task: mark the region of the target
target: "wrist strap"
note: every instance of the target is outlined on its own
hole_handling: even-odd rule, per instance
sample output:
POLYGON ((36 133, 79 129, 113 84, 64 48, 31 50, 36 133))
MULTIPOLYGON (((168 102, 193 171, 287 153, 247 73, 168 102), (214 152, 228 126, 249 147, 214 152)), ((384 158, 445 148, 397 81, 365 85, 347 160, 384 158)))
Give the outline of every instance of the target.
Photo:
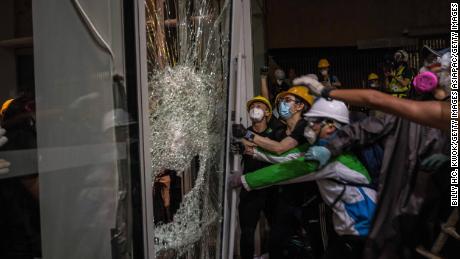
POLYGON ((252 142, 254 139, 255 134, 251 131, 249 129, 244 137, 246 139, 252 142))
POLYGON ((321 92, 321 96, 326 99, 329 100, 331 100, 330 96, 330 92, 335 89, 329 87, 325 87, 321 92))

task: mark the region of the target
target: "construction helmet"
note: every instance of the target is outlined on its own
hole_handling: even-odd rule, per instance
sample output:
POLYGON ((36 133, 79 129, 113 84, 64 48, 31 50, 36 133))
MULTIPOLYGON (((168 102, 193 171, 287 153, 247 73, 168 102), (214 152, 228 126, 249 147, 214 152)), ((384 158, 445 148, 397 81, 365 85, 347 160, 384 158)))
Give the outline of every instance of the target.
POLYGON ((3 103, 0 110, 0 114, 2 117, 14 99, 9 99, 3 103))
POLYGON ((326 118, 331 119, 344 124, 349 124, 349 112, 347 106, 343 102, 335 100, 329 101, 323 98, 319 98, 313 105, 308 112, 304 114, 305 117, 318 118, 326 118))
POLYGON ((314 101, 314 97, 313 96, 309 94, 309 89, 304 86, 293 86, 286 91, 279 93, 276 98, 276 102, 278 102, 279 99, 282 98, 288 94, 290 94, 294 95, 302 100, 307 103, 310 107, 312 106, 314 101))
POLYGON ((318 68, 328 68, 330 65, 327 59, 320 59, 318 64, 318 68))
POLYGON ((256 102, 260 102, 265 104, 269 109, 269 112, 272 113, 272 107, 270 103, 265 97, 261 96, 258 96, 254 97, 248 101, 247 102, 247 110, 249 113, 249 109, 252 104, 256 102))
POLYGON ((378 80, 379 78, 377 74, 373 73, 371 73, 372 74, 369 74, 368 78, 369 82, 371 80, 378 80))

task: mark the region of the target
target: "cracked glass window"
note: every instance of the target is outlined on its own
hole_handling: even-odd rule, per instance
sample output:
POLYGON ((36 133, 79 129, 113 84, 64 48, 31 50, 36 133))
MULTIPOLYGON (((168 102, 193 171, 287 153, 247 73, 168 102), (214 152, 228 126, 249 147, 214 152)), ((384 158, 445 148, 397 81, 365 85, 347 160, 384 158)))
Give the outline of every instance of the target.
POLYGON ((220 236, 220 223, 222 212, 223 166, 225 134, 227 78, 229 33, 228 24, 230 7, 229 1, 213 0, 190 0, 184 1, 162 0, 148 0, 146 3, 148 64, 149 68, 149 96, 151 139, 152 179, 154 203, 155 241, 155 252, 159 258, 174 258, 187 254, 195 258, 219 258, 220 236))

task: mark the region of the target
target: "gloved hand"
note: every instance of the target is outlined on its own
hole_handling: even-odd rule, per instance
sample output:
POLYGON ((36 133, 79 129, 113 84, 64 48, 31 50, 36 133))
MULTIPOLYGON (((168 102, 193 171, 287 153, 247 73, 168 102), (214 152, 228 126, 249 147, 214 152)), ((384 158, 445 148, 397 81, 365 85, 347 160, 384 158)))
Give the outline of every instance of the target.
POLYGON ((243 125, 239 124, 233 124, 232 127, 232 131, 233 137, 240 138, 244 138, 250 141, 253 141, 255 134, 251 131, 246 129, 243 125))
POLYGON ((435 154, 434 154, 425 159, 421 162, 421 167, 423 170, 430 171, 435 171, 439 169, 444 163, 448 162, 450 158, 447 156, 443 154, 439 153, 435 154))
POLYGON ((330 97, 328 95, 330 90, 332 90, 332 87, 328 86, 326 86, 322 84, 316 80, 308 76, 303 76, 293 80, 293 85, 303 85, 309 88, 311 94, 317 96, 321 96, 326 98, 330 97))
POLYGON ((267 76, 269 69, 269 67, 268 66, 264 66, 262 67, 261 67, 260 71, 260 75, 263 76, 267 76))
POLYGON ((231 177, 230 182, 230 186, 233 188, 237 188, 242 187, 242 185, 241 174, 239 173, 234 173, 231 177))
POLYGON ((248 130, 241 124, 233 124, 232 127, 232 131, 233 137, 238 138, 242 138, 246 136, 248 130))
POLYGON ((244 154, 249 156, 253 157, 255 152, 255 148, 250 146, 246 146, 244 152, 244 154))
POLYGON ((328 162, 331 156, 331 152, 326 147, 322 146, 313 146, 309 148, 309 149, 305 154, 305 159, 308 160, 313 160, 319 162, 319 168, 321 168, 325 166, 328 162))
POLYGON ((5 135, 6 131, 6 130, 0 127, 0 147, 4 145, 8 140, 4 135, 5 135))
POLYGON ((233 154, 242 154, 244 152, 245 148, 243 143, 235 140, 236 139, 232 139, 230 146, 230 149, 233 154))
POLYGON ((0 175, 3 174, 5 174, 9 172, 9 168, 10 164, 9 162, 3 159, 0 159, 0 175))

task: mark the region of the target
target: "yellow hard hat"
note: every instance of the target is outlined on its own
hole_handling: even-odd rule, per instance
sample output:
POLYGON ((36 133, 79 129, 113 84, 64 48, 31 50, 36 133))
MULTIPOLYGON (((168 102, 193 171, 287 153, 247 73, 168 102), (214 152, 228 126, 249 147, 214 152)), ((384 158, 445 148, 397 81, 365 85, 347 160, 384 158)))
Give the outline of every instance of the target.
POLYGON ((328 68, 330 65, 327 59, 320 59, 318 64, 318 68, 328 68))
POLYGON ((379 78, 377 74, 373 73, 371 73, 370 75, 369 73, 368 80, 378 80, 379 78))
POLYGON ((249 109, 251 105, 255 102, 261 102, 265 104, 269 108, 269 112, 272 113, 272 107, 270 103, 265 97, 261 96, 256 96, 254 97, 248 101, 247 102, 247 110, 249 113, 249 109))
POLYGON ((3 103, 0 110, 0 114, 2 117, 14 99, 9 99, 3 103))
POLYGON ((289 90, 282 92, 277 95, 276 100, 278 103, 279 98, 283 98, 285 95, 290 94, 294 95, 306 102, 310 107, 312 106, 314 102, 314 98, 313 96, 309 94, 309 91, 307 87, 303 86, 294 86, 290 88, 289 89, 289 90))

